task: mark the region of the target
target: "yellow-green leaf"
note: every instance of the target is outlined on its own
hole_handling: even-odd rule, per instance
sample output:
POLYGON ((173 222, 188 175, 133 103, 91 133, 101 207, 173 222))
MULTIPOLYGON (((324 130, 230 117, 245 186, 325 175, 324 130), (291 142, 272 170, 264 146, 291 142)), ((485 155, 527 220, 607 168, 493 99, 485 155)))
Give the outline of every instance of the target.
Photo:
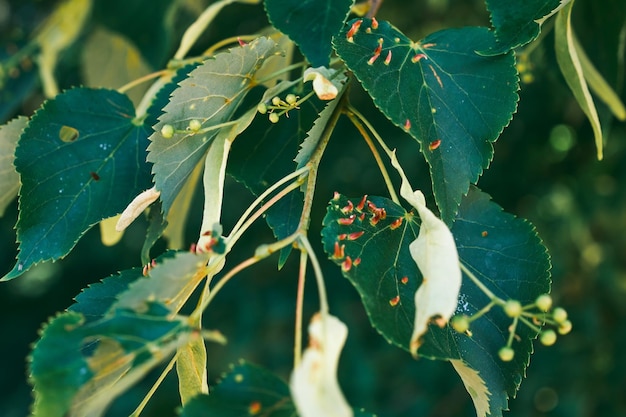
POLYGON ((36 36, 36 40, 40 47, 41 51, 38 61, 40 73, 42 79, 45 95, 50 98, 58 95, 58 88, 53 73, 58 60, 58 55, 74 42, 79 35, 90 13, 92 4, 92 0, 67 0, 57 8, 53 14, 46 21, 36 36))
POLYGON ((178 348, 176 367, 179 383, 179 392, 183 406, 192 398, 196 395, 202 393, 208 393, 207 371, 206 366, 207 361, 206 352, 206 347, 203 338, 199 336, 193 337, 184 345, 178 348))
POLYGON ((555 29, 555 46, 557 61, 565 79, 580 106, 592 125, 597 152, 597 157, 600 161, 603 157, 603 139, 601 127, 599 119, 593 99, 591 96, 576 47, 575 42, 575 37, 571 22, 571 12, 574 2, 572 0, 559 11, 556 18, 555 29))
MULTIPOLYGON (((143 58, 140 51, 128 39, 121 35, 103 28, 98 28, 90 34, 82 51, 82 71, 84 79, 86 85, 92 87, 112 88, 116 89, 153 71, 143 58)), ((142 97, 150 85, 146 83, 129 90, 127 94, 136 107, 138 106, 142 97)))
POLYGON ((17 195, 20 183, 19 175, 14 166, 14 155, 17 142, 28 121, 27 117, 19 117, 0 127, 0 216, 2 216, 7 206, 14 200, 17 195))
POLYGON ((626 109, 624 105, 617 94, 595 67, 578 41, 578 40, 574 35, 574 45, 579 58, 585 79, 593 92, 608 106, 611 111, 618 119, 622 121, 626 120, 626 109))
POLYGON ((490 405, 491 393, 488 389, 485 382, 481 377, 478 371, 470 367, 462 360, 452 360, 450 361, 454 368, 461 378, 466 389, 472 398, 476 411, 478 417, 485 417, 492 412, 490 412, 490 405))

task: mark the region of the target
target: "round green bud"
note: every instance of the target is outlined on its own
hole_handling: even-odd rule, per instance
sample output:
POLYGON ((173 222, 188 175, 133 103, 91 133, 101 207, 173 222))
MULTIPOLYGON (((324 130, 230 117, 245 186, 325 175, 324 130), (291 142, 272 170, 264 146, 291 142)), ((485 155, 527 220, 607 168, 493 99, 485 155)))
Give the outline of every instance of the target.
POLYGON ((508 316, 513 318, 518 317, 522 314, 523 310, 522 306, 520 302, 516 300, 508 300, 503 307, 505 312, 508 316))
POLYGON ((196 119, 193 119, 189 121, 189 125, 188 126, 190 131, 195 132, 199 131, 200 130, 202 126, 200 121, 196 119))
POLYGON ((174 129, 172 125, 168 124, 166 124, 162 126, 161 130, 161 134, 165 139, 169 139, 173 137, 174 133, 174 129))
POLYGON ((505 346, 500 349, 498 353, 499 356, 502 361, 507 362, 511 361, 514 357, 515 356, 515 352, 511 347, 505 346))
POLYGON ((564 323, 567 319, 568 315, 566 310, 562 308, 558 307, 553 310, 553 320, 560 324, 564 323))
POLYGON ((278 114, 274 113, 270 113, 269 115, 269 119, 271 123, 277 123, 279 120, 279 118, 278 114))
POLYGON ((568 334, 572 329, 572 325, 571 321, 567 320, 566 320, 559 324, 558 330, 559 334, 564 335, 568 334))
POLYGON ((540 342, 544 345, 547 346, 552 346, 556 341, 557 340, 557 336, 554 330, 550 329, 548 330, 542 331, 539 337, 540 342))
POLYGON ((279 97, 276 96, 272 98, 272 104, 275 106, 279 106, 281 103, 281 101, 279 97))
POLYGON ((460 333, 464 333, 468 331, 470 326, 470 321, 468 316, 466 315, 457 315, 452 318, 450 323, 453 329, 460 333))
POLYGON ((257 111, 261 114, 266 114, 268 109, 266 104, 262 102, 263 103, 259 103, 257 107, 257 111))
POLYGON ((296 95, 292 94, 288 94, 285 99, 285 100, 289 105, 293 105, 297 102, 297 98, 296 95))
POLYGON ((539 296, 538 296, 535 302, 536 306, 542 311, 545 312, 549 311, 552 306, 552 299, 550 295, 548 294, 543 294, 539 296))

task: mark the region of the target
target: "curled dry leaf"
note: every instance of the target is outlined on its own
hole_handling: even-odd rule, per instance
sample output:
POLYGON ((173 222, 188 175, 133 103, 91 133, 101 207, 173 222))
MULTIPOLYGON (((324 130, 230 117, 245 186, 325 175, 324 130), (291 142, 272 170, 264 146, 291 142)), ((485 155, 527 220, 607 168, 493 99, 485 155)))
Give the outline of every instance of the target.
POLYGON ((294 369, 290 381, 290 390, 300 417, 353 417, 353 411, 347 402, 339 386, 337 379, 337 370, 339 357, 348 333, 347 326, 334 316, 318 313, 312 319, 308 329, 309 335, 309 347, 304 351, 301 363, 294 369))
POLYGON ((144 191, 137 196, 132 201, 121 214, 116 225, 116 230, 120 232, 126 229, 144 210, 159 198, 160 192, 153 187, 144 191))
POLYGON ((304 82, 313 80, 313 89, 320 100, 332 100, 337 96, 339 91, 336 85, 329 79, 331 71, 322 66, 317 68, 310 68, 305 71, 304 76, 304 82))
POLYGON ((422 337, 428 329, 428 324, 434 319, 435 323, 441 327, 445 326, 457 307, 462 275, 459 265, 459 260, 455 242, 451 232, 444 222, 433 214, 426 205, 424 196, 420 190, 413 191, 394 153, 390 154, 392 164, 400 174, 402 181, 400 195, 416 209, 421 220, 421 225, 417 239, 410 244, 409 249, 412 257, 423 276, 423 281, 415 295, 416 312, 413 332, 410 343, 411 353, 416 356, 422 337))

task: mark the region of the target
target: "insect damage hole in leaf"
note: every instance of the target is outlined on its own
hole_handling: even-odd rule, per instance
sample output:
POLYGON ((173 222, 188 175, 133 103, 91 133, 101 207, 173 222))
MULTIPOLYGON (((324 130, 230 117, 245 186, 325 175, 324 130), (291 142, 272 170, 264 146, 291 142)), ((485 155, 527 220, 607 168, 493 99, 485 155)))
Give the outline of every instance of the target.
POLYGON ((99 221, 120 213, 132 198, 150 184, 149 166, 145 161, 148 134, 144 125, 135 125, 133 105, 127 97, 115 91, 102 89, 74 88, 48 101, 34 115, 20 138, 15 154, 15 167, 20 175, 22 184, 19 200, 20 213, 16 227, 19 250, 15 267, 2 280, 15 278, 35 264, 49 260, 56 260, 68 254, 82 235, 99 221))

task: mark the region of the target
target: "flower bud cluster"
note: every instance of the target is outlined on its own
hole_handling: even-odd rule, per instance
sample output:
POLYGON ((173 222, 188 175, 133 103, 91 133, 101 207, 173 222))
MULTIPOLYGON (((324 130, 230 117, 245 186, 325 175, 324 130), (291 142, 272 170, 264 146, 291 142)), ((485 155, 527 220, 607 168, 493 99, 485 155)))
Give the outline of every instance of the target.
POLYGON ((565 309, 558 307, 553 308, 553 302, 551 296, 547 294, 541 294, 534 302, 524 306, 517 300, 503 300, 496 298, 484 308, 473 315, 462 314, 454 316, 450 321, 450 326, 458 332, 471 336, 471 323, 485 314, 495 305, 500 306, 506 315, 513 320, 509 330, 509 336, 506 344, 497 352, 500 359, 506 362, 513 360, 515 356, 515 350, 512 345, 515 339, 517 326, 521 324, 526 326, 537 332, 540 343, 546 346, 552 346, 557 341, 557 334, 564 335, 570 332, 572 328, 572 324, 565 309), (556 329, 541 329, 545 325, 551 325, 556 329))
POLYGON ((299 109, 299 105, 309 97, 305 97, 303 100, 299 100, 299 97, 294 94, 288 93, 283 100, 280 97, 276 96, 272 98, 269 104, 264 102, 259 103, 256 110, 261 114, 267 114, 269 111, 268 117, 271 123, 278 123, 278 122, 283 114, 289 117, 289 111, 295 109, 299 109))

